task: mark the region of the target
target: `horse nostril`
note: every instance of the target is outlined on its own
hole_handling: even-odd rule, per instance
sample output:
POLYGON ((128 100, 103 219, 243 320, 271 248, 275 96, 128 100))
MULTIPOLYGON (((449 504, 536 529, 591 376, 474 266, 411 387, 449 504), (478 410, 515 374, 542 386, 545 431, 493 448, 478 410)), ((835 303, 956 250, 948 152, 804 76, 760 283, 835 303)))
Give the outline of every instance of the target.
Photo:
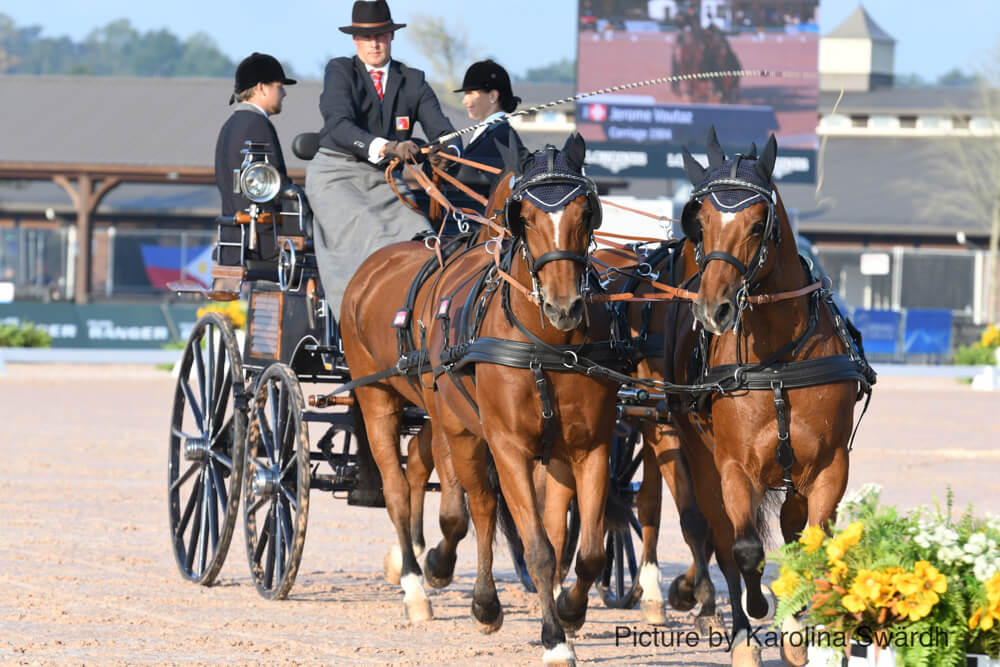
POLYGON ((582 298, 577 298, 571 305, 569 309, 568 313, 571 318, 581 318, 584 313, 584 302, 582 298))
POLYGON ((547 302, 543 303, 543 310, 546 316, 551 319, 555 319, 559 317, 559 309, 553 305, 547 302))
POLYGON ((724 301, 715 309, 713 320, 720 328, 725 328, 729 323, 732 313, 732 306, 728 301, 724 301))

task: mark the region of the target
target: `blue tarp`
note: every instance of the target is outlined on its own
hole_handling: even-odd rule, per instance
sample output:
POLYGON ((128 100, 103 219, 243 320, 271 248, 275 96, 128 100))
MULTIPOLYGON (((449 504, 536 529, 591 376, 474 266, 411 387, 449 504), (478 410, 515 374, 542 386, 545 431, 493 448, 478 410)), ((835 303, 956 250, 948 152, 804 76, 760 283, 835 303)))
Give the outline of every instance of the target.
POLYGON ((899 312, 890 310, 874 310, 858 308, 854 310, 852 321, 861 332, 864 347, 866 354, 896 355, 898 351, 901 316, 899 312))
POLYGON ((903 353, 908 355, 913 354, 935 355, 946 356, 951 354, 952 330, 952 311, 944 309, 907 309, 906 316, 903 353))

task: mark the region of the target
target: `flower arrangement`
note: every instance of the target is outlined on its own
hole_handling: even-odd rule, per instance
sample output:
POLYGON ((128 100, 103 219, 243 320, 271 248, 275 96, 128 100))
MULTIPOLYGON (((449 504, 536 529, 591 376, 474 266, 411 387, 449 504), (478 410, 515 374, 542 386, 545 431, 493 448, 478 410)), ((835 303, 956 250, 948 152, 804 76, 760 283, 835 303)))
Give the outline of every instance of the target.
POLYGON ((959 346, 955 354, 954 363, 960 365, 993 365, 998 363, 997 350, 1000 346, 1000 330, 997 325, 991 323, 982 333, 979 340, 967 346, 959 346))
POLYGON ((231 301, 222 303, 212 303, 198 309, 197 316, 199 319, 208 312, 218 312, 227 318, 235 329, 243 329, 246 325, 246 307, 244 303, 240 301, 231 301))
POLYGON ((966 653, 1000 656, 1000 518, 975 519, 970 508, 956 521, 952 519, 952 495, 949 489, 945 510, 920 508, 905 514, 878 503, 881 486, 869 484, 845 496, 838 507, 838 525, 829 525, 828 530, 808 525, 798 541, 782 546, 779 556, 780 575, 771 588, 779 600, 775 623, 803 611, 806 624, 826 629, 826 637, 837 636, 894 648, 900 665, 964 665, 966 653))

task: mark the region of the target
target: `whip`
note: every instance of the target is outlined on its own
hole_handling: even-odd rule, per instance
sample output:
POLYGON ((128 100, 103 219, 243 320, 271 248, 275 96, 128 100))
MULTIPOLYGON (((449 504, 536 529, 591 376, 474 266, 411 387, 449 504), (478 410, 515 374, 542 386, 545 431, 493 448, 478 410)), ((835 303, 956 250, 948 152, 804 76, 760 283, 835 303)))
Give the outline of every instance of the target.
POLYGON ((492 120, 482 122, 442 136, 435 140, 435 143, 444 143, 465 134, 472 132, 481 127, 485 127, 502 122, 513 117, 525 115, 556 106, 572 102, 589 97, 654 85, 693 80, 700 80, 730 77, 791 78, 801 78, 810 73, 800 72, 785 72, 757 69, 752 70, 736 70, 683 74, 623 84, 544 103, 530 108, 503 115, 492 120))

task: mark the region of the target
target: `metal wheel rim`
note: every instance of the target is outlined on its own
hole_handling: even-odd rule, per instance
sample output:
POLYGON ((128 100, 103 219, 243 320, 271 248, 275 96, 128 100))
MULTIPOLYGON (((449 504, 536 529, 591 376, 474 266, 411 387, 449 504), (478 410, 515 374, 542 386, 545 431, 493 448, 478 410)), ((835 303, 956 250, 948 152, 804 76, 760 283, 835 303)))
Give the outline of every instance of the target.
POLYGON ((261 595, 270 599, 281 599, 287 596, 295 581, 305 540, 310 480, 308 426, 301 418, 304 403, 298 381, 292 370, 283 364, 274 364, 263 373, 258 381, 250 417, 244 481, 244 522, 247 552, 251 575, 261 595))
POLYGON ((184 578, 205 585, 212 584, 223 566, 236 524, 245 455, 246 416, 242 364, 235 336, 230 322, 218 313, 208 313, 197 322, 184 349, 175 390, 168 450, 168 510, 172 545, 178 568, 184 578))

